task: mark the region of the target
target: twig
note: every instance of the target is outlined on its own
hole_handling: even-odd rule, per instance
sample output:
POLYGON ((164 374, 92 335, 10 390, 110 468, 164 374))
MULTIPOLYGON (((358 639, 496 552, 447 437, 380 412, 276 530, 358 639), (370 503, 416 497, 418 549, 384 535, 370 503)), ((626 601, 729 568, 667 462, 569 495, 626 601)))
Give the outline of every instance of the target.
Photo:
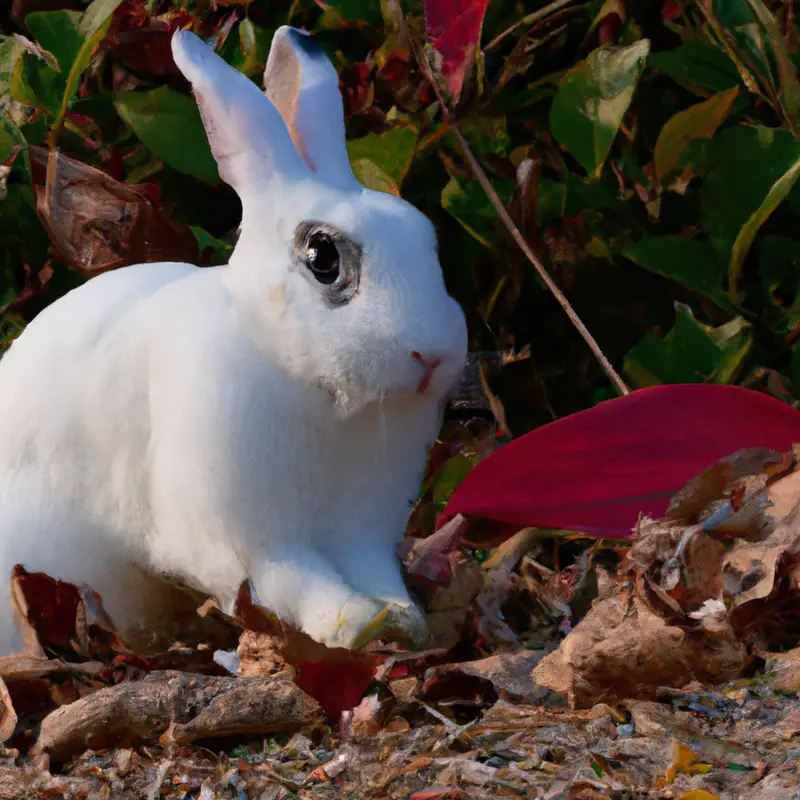
POLYGON ((512 33, 518 28, 525 25, 531 25, 539 21, 572 4, 576 0, 557 0, 546 6, 523 17, 497 36, 482 49, 485 52, 493 48, 508 35, 512 33))
MULTIPOLYGON (((488 177, 475 156, 443 97, 419 42, 410 36, 417 60, 438 99, 445 122, 457 138, 463 154, 471 169, 503 223, 519 247, 538 273, 540 277, 562 307, 572 323, 584 339, 610 380, 622 396, 629 394, 630 390, 602 351, 599 345, 530 247, 510 216, 488 177)), ((568 0, 559 0, 564 5, 568 0)))

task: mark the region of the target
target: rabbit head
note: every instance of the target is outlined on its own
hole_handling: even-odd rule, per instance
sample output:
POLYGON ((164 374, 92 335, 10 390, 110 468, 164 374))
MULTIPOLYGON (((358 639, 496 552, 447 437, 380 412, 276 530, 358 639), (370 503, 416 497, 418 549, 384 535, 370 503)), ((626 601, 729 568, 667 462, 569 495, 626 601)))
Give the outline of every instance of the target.
POLYGON ((467 335, 463 312, 446 291, 438 258, 435 231, 429 220, 409 203, 395 196, 367 189, 354 176, 347 156, 342 100, 335 68, 309 35, 287 26, 276 31, 264 75, 265 94, 190 32, 175 32, 172 45, 175 62, 192 86, 222 179, 233 187, 243 203, 240 236, 231 258, 231 289, 237 313, 255 341, 295 379, 325 389, 340 414, 348 415, 369 403, 420 393, 438 401, 454 387, 465 362, 467 335))

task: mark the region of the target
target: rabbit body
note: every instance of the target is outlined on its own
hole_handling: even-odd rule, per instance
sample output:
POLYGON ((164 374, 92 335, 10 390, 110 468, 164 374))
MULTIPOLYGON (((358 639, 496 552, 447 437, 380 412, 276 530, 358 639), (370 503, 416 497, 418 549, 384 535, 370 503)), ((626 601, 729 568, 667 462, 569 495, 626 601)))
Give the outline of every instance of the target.
MULTIPOLYGON (((217 97, 191 69, 198 64, 248 93, 242 78, 196 40, 183 39, 175 59, 193 83, 222 175, 243 199, 242 231, 229 265, 209 269, 174 263, 135 265, 98 276, 41 311, 0 361, 0 568, 7 576, 14 564, 96 589, 122 632, 154 625, 169 612, 154 589, 153 579, 175 579, 215 598, 228 610, 242 581, 249 580, 257 601, 322 643, 352 647, 372 621, 389 606, 408 635, 421 636, 425 626, 405 587, 395 552, 422 478, 427 450, 437 434, 446 393, 458 380, 467 347, 463 313, 445 292, 431 223, 401 199, 309 171, 287 146, 267 171, 263 166, 276 151, 234 147, 243 127, 221 143, 217 97), (311 269, 332 241, 338 242, 334 262, 341 275, 330 286, 328 272, 311 269), (301 234, 321 221, 332 234, 301 234), (244 171, 226 161, 234 150, 244 161, 244 171)), ((5 604, 0 609, 0 651, 11 652, 20 645, 18 628, 5 604)), ((222 104, 246 117, 257 96, 269 104, 252 83, 248 102, 222 104)), ((305 43, 282 28, 283 40, 306 60, 305 43)), ((270 147, 285 146, 286 130, 270 132, 270 147)))

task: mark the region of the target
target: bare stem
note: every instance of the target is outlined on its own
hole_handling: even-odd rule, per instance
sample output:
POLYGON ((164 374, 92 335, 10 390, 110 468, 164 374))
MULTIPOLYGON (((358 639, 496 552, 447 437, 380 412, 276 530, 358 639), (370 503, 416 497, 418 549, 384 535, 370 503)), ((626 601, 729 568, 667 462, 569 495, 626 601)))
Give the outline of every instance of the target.
POLYGON ((483 49, 484 52, 492 49, 508 35, 514 32, 517 28, 527 25, 531 25, 551 15, 572 4, 576 0, 556 0, 546 6, 523 17, 488 43, 483 49))
POLYGON ((562 307, 570 320, 586 342, 608 377, 619 393, 623 396, 629 394, 630 390, 607 358, 594 338, 560 289, 555 283, 510 216, 488 177, 467 142, 442 95, 419 43, 412 38, 417 60, 439 101, 445 122, 457 138, 463 154, 471 169, 503 223, 523 253, 533 266, 547 287, 562 307))

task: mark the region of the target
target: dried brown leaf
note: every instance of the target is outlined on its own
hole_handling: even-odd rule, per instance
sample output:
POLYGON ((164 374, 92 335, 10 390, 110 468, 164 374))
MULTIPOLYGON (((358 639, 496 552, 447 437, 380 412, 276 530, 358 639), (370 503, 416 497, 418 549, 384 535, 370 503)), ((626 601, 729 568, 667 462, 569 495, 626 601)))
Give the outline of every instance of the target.
MULTIPOLYGON (((772 684, 774 690, 786 692, 795 692, 800 693, 800 646, 785 653, 771 654, 771 658, 774 659, 774 667, 776 674, 772 684)), ((800 731, 800 718, 798 718, 798 731, 800 731)))
POLYGON ((484 573, 478 564, 461 557, 459 566, 455 571, 452 582, 446 587, 438 587, 427 605, 427 617, 430 633, 429 642, 432 647, 449 649, 460 641, 469 613, 471 604, 484 586, 484 573))
POLYGON ((774 530, 765 540, 756 542, 737 541, 734 547, 728 552, 723 561, 723 580, 725 591, 732 599, 734 608, 755 600, 765 599, 771 595, 776 585, 776 577, 781 566, 788 560, 795 560, 800 554, 800 526, 784 524, 774 530))
POLYGON ((602 699, 641 697, 653 697, 658 687, 664 685, 681 685, 695 679, 719 682, 737 677, 750 662, 746 648, 736 640, 729 627, 715 637, 704 631, 694 631, 668 624, 639 598, 624 593, 614 597, 596 601, 587 615, 566 638, 557 651, 545 657, 533 671, 533 678, 539 683, 567 696, 571 706, 582 707, 602 699))
POLYGON ((73 269, 88 277, 115 268, 145 262, 176 261, 196 263, 200 257, 196 239, 189 228, 176 220, 168 219, 141 190, 118 181, 102 171, 64 155, 56 150, 49 151, 41 147, 30 146, 30 155, 37 210, 60 256, 73 269))
POLYGON ((12 736, 16 727, 18 719, 14 706, 5 681, 0 678, 0 742, 4 742, 12 736))
POLYGON ((531 671, 552 648, 544 650, 521 650, 511 653, 499 653, 480 660, 455 663, 430 668, 426 673, 425 690, 430 691, 435 683, 446 683, 449 676, 456 675, 463 675, 489 682, 495 689, 532 702, 540 702, 549 691, 531 679, 531 671))

